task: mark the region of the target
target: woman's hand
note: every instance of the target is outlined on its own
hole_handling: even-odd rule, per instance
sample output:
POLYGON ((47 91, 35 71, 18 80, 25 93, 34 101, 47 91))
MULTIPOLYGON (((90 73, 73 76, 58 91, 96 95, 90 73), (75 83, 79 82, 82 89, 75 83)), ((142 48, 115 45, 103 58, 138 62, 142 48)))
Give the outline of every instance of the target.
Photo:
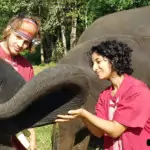
POLYGON ((80 108, 81 109, 72 110, 68 111, 68 115, 57 115, 58 119, 55 120, 55 122, 66 122, 70 121, 79 117, 83 117, 83 115, 84 109, 80 108))

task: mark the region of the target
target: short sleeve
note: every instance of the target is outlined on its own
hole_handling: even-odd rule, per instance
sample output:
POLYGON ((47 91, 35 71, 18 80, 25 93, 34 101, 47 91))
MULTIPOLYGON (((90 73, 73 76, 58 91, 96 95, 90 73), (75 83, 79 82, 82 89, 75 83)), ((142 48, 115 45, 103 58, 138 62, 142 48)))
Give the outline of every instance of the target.
POLYGON ((106 114, 107 109, 105 109, 105 102, 104 97, 104 93, 103 93, 99 95, 98 101, 95 107, 95 111, 96 115, 97 116, 101 118, 106 120, 107 118, 107 112, 106 114))
POLYGON ((117 108, 115 112, 113 120, 122 124, 128 127, 139 127, 143 128, 150 117, 150 91, 147 86, 143 85, 139 86, 137 86, 133 87, 126 92, 126 96, 122 99, 120 101, 118 104, 117 108))

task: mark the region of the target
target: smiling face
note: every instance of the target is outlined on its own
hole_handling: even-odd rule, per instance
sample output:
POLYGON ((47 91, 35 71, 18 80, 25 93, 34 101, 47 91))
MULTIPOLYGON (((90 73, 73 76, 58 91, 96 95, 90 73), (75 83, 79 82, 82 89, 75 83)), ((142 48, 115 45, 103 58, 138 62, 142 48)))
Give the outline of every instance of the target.
POLYGON ((7 39, 6 41, 7 43, 7 48, 9 52, 10 55, 17 55, 21 52, 28 48, 31 41, 30 41, 25 38, 21 36, 17 33, 13 31, 7 39))
POLYGON ((99 78, 104 80, 105 79, 110 79, 113 73, 112 68, 112 66, 110 62, 107 58, 100 55, 95 52, 93 52, 92 55, 93 69, 93 71, 97 74, 99 78))
POLYGON ((28 46, 30 46, 33 39, 36 35, 38 31, 38 29, 37 24, 33 21, 29 19, 26 19, 26 18, 22 20, 22 23, 20 27, 16 29, 15 29, 12 24, 12 26, 8 26, 7 30, 11 30, 10 35, 6 37, 4 46, 6 51, 9 55, 17 55, 21 52, 28 48, 30 47, 28 46))

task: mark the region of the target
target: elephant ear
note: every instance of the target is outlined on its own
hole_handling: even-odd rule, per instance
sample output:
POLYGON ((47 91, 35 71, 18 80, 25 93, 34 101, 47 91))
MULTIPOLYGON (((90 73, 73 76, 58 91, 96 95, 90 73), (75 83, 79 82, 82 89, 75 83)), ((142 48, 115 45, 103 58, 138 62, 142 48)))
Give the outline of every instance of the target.
POLYGON ((22 86, 17 93, 4 103, 0 105, 0 118, 3 128, 0 128, 0 133, 5 134, 14 134, 23 129, 32 127, 36 127, 54 123, 54 121, 58 114, 65 114, 71 109, 76 109, 82 106, 86 100, 87 96, 88 96, 90 87, 88 78, 82 69, 80 69, 76 66, 73 66, 60 64, 55 67, 49 68, 43 71, 36 76, 29 82, 28 82, 22 86))

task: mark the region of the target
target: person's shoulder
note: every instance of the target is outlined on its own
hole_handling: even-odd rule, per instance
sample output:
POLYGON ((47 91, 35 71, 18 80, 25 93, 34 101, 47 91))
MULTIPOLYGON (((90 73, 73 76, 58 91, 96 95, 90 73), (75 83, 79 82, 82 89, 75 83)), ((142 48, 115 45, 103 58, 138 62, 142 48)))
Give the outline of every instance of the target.
POLYGON ((141 80, 132 76, 128 75, 127 79, 128 85, 128 92, 129 90, 131 94, 132 91, 132 93, 136 92, 140 92, 140 93, 145 91, 146 92, 150 93, 150 90, 147 84, 141 80))
POLYGON ((138 86, 142 87, 140 86, 144 87, 148 87, 146 83, 143 81, 139 79, 132 76, 129 76, 128 74, 128 83, 129 81, 130 85, 133 85, 135 87, 140 87, 138 86))
POLYGON ((108 86, 108 87, 104 89, 104 90, 100 92, 99 97, 102 97, 109 94, 111 92, 112 88, 112 86, 108 86))
POLYGON ((26 67, 32 68, 32 64, 24 57, 20 55, 19 54, 16 58, 18 63, 26 67))

